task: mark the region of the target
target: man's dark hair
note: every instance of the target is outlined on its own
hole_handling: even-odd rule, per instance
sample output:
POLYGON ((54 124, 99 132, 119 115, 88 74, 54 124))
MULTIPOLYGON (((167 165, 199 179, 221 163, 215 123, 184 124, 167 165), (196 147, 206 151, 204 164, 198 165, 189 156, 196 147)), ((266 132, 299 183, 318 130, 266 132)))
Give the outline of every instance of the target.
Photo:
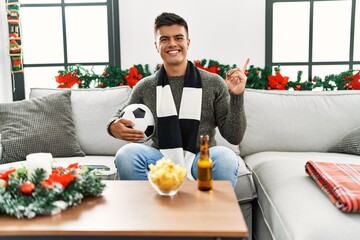
POLYGON ((154 30, 155 34, 156 32, 160 27, 165 26, 179 25, 184 27, 186 31, 187 36, 188 34, 188 26, 186 21, 181 17, 173 13, 169 13, 165 12, 156 17, 154 26, 154 30))

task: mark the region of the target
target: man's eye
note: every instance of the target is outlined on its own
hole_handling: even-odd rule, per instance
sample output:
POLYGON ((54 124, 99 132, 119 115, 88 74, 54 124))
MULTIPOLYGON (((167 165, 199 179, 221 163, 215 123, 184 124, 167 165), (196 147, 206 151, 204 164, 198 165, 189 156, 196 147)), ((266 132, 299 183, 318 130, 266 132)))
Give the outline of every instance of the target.
POLYGON ((178 41, 181 41, 185 38, 181 37, 176 37, 177 42, 178 41))
POLYGON ((167 42, 168 39, 164 38, 160 39, 160 42, 167 42))

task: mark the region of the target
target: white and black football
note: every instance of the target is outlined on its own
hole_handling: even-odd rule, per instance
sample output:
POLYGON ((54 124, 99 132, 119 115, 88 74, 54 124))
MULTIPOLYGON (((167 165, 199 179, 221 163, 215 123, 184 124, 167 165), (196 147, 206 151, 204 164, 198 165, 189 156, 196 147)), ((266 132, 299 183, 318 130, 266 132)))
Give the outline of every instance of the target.
POLYGON ((143 131, 145 135, 144 139, 138 142, 145 142, 149 140, 153 135, 155 131, 155 123, 153 115, 151 111, 146 105, 142 104, 131 104, 127 106, 123 109, 123 110, 120 117, 123 118, 127 119, 133 122, 134 124, 133 129, 135 129, 143 131))

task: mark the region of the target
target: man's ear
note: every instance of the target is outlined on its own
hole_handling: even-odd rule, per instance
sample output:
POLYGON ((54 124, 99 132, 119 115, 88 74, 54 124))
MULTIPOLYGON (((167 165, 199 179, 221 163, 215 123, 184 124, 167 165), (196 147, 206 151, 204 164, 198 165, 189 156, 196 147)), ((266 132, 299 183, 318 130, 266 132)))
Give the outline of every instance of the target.
POLYGON ((154 44, 157 51, 158 53, 159 51, 158 47, 155 40, 154 44))
POLYGON ((190 43, 190 39, 188 37, 187 42, 187 49, 189 49, 190 43))

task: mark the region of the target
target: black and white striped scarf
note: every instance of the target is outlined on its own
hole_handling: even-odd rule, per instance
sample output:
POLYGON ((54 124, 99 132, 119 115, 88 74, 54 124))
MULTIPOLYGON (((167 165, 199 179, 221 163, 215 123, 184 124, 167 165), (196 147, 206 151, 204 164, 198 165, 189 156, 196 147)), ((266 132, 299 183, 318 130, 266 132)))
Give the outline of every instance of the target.
POLYGON ((199 71, 189 60, 188 63, 184 79, 184 83, 179 112, 178 114, 177 112, 166 72, 163 65, 156 75, 157 84, 156 91, 156 107, 159 148, 161 152, 165 157, 169 158, 174 162, 186 168, 188 172, 187 178, 193 180, 191 169, 196 152, 196 146, 201 114, 202 92, 202 85, 199 71))

